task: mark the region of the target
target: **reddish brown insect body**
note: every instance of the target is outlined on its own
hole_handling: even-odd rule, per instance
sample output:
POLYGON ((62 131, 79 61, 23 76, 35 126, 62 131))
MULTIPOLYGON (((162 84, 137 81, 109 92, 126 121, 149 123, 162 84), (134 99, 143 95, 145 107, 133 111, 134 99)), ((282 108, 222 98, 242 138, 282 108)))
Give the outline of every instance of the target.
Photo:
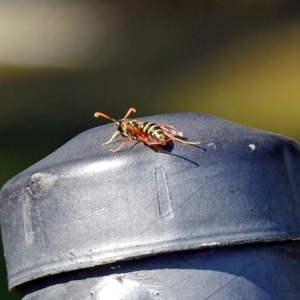
POLYGON ((182 136, 182 132, 170 125, 164 124, 156 124, 152 122, 147 122, 139 121, 127 118, 132 112, 134 113, 137 111, 131 107, 123 118, 117 121, 103 113, 97 112, 93 115, 96 117, 100 116, 113 121, 117 130, 110 139, 106 142, 102 144, 104 146, 110 144, 115 137, 119 134, 125 138, 121 144, 118 148, 114 150, 109 150, 112 152, 116 152, 120 150, 124 144, 131 140, 144 143, 150 147, 156 145, 165 145, 169 141, 177 141, 186 144, 196 145, 201 143, 199 142, 189 142, 188 139, 182 136))

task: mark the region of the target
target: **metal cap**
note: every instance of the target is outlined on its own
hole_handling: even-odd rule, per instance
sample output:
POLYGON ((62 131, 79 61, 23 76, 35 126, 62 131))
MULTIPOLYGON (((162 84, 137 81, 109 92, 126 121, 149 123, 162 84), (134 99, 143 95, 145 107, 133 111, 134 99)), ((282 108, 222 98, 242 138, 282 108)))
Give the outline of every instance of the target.
POLYGON ((173 125, 192 141, 201 141, 201 145, 195 146, 176 143, 166 153, 156 152, 141 143, 130 149, 129 143, 118 153, 109 153, 110 145, 102 148, 101 143, 107 141, 114 132, 114 126, 110 124, 92 129, 81 134, 47 157, 10 180, 2 189, 0 205, 2 234, 10 288, 41 277, 58 273, 142 257, 174 252, 220 246, 261 242, 292 240, 300 237, 300 146, 289 138, 248 128, 207 115, 186 113, 155 116, 143 120, 173 125))

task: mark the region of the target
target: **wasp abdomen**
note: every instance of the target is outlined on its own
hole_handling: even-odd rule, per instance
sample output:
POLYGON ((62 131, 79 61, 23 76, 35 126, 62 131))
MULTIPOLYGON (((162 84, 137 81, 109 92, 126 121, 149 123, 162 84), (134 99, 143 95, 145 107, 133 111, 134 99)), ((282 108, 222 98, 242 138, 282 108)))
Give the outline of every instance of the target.
POLYGON ((141 124, 140 123, 140 128, 143 132, 152 137, 156 140, 160 142, 166 140, 166 138, 167 138, 162 129, 160 126, 152 122, 145 122, 141 124))

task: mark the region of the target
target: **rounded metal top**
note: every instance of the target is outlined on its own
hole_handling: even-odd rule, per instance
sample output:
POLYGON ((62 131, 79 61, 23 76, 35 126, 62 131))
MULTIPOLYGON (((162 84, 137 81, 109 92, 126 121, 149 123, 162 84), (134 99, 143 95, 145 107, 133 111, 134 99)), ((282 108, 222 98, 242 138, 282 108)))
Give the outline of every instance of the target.
POLYGON ((119 142, 102 148, 101 143, 107 141, 114 132, 114 126, 110 124, 92 129, 79 135, 47 157, 10 180, 2 189, 0 205, 2 235, 7 265, 10 288, 39 277, 71 270, 161 253, 232 244, 296 239, 300 237, 300 146, 289 138, 252 129, 203 114, 184 113, 155 116, 143 120, 173 125, 192 141, 202 141, 199 146, 176 143, 163 151, 156 152, 141 143, 133 147, 128 143, 117 153, 108 152, 110 148, 117 148, 119 142))

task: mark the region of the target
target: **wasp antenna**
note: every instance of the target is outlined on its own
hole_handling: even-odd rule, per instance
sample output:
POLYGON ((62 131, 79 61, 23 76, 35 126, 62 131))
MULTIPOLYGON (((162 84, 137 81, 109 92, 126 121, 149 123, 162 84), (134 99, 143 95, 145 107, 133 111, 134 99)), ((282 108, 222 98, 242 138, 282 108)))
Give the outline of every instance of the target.
POLYGON ((134 108, 130 108, 123 119, 127 119, 127 118, 132 112, 135 113, 136 111, 136 109, 134 108))
POLYGON ((97 117, 101 117, 100 116, 113 121, 116 122, 115 119, 112 118, 103 113, 99 112, 95 112, 94 115, 97 119, 97 117))

